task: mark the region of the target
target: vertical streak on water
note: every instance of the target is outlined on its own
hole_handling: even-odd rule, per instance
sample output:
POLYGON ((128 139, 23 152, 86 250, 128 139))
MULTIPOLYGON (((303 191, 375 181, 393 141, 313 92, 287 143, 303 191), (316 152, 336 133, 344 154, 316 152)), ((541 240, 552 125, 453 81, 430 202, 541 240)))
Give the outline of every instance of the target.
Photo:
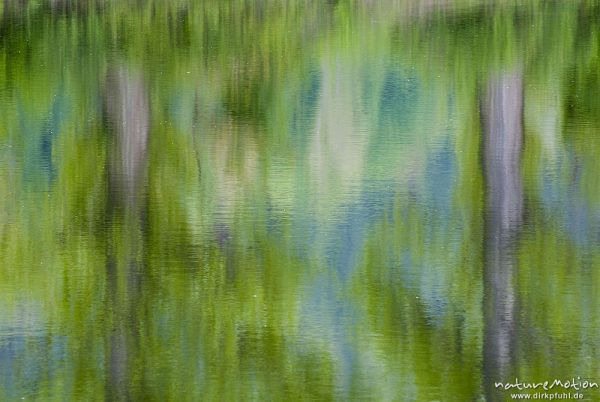
POLYGON ((521 71, 515 70, 490 77, 486 95, 481 104, 481 110, 483 134, 483 165, 485 170, 486 188, 486 210, 484 286, 484 355, 483 360, 487 400, 503 399, 494 386, 494 382, 507 382, 514 357, 515 319, 516 302, 514 276, 516 261, 515 251, 516 237, 522 222, 523 204, 523 192, 520 166, 523 138, 523 80, 521 71))
POLYGON ((148 97, 142 74, 122 66, 109 68, 105 92, 107 116, 113 139, 109 145, 108 162, 109 201, 108 214, 112 230, 109 234, 107 256, 107 308, 113 313, 106 341, 106 400, 121 401, 133 399, 131 378, 133 362, 136 355, 136 318, 135 307, 138 291, 138 256, 142 254, 143 206, 143 197, 145 193, 147 153, 150 113, 148 97))

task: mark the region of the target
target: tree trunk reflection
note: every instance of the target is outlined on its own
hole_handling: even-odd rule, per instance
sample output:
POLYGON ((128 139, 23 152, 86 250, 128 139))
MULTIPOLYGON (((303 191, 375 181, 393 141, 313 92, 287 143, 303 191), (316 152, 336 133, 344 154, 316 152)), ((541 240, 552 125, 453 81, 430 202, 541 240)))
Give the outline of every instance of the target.
POLYGON ((111 136, 108 153, 108 172, 109 194, 107 215, 113 232, 109 234, 107 257, 107 302, 111 320, 106 342, 106 399, 112 401, 135 400, 135 388, 132 376, 134 372, 134 362, 139 356, 137 323, 140 321, 136 309, 140 291, 141 255, 143 255, 143 222, 147 176, 146 168, 150 113, 148 97, 142 74, 122 66, 114 66, 109 69, 105 91, 106 113, 111 136))
POLYGON ((481 105, 483 136, 483 162, 485 171, 487 208, 486 213, 484 291, 484 370, 487 400, 501 400, 503 396, 494 386, 494 382, 509 380, 514 354, 516 297, 515 293, 514 274, 516 265, 515 242, 522 221, 523 205, 523 192, 520 167, 523 137, 523 80, 521 71, 513 71, 492 77, 481 105))

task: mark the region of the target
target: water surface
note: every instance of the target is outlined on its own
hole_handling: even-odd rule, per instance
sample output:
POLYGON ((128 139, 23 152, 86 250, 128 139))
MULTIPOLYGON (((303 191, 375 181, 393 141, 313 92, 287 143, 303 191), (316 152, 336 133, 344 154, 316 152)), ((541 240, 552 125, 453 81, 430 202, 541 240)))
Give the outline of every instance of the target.
MULTIPOLYGON (((600 383, 600 52, 600 5, 595 1, 548 2, 293 0, 177 1, 4 1, 0 17, 0 400, 80 401, 307 400, 489 401, 510 399, 511 392, 496 389, 494 382, 538 382, 579 378, 600 383)), ((585 400, 599 400, 599 389, 581 390, 585 400)))

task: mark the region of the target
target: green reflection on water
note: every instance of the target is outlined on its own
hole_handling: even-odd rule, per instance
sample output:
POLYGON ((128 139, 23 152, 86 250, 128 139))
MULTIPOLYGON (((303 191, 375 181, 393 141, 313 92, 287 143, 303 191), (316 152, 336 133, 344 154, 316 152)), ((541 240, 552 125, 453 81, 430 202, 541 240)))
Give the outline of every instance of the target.
MULTIPOLYGON (((577 377, 600 381, 598 287, 600 208, 598 174, 598 3, 590 0, 565 4, 494 2, 330 1, 76 2, 4 2, 0 22, 0 400, 74 400, 504 400, 511 394, 494 390, 493 381, 538 381, 577 377)), ((598 399, 598 390, 582 392, 588 400, 598 399)))

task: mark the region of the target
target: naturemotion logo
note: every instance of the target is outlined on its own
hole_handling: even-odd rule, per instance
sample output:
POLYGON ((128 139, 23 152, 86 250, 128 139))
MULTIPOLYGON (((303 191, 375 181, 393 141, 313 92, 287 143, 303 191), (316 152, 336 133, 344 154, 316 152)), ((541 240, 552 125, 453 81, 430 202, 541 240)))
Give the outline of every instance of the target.
POLYGON ((514 382, 494 382, 495 389, 514 390, 542 389, 546 391, 558 388, 567 389, 571 389, 576 391, 596 388, 600 387, 597 382, 585 380, 580 377, 574 378, 566 380, 555 379, 538 382, 523 382, 516 378, 515 378, 514 382))

